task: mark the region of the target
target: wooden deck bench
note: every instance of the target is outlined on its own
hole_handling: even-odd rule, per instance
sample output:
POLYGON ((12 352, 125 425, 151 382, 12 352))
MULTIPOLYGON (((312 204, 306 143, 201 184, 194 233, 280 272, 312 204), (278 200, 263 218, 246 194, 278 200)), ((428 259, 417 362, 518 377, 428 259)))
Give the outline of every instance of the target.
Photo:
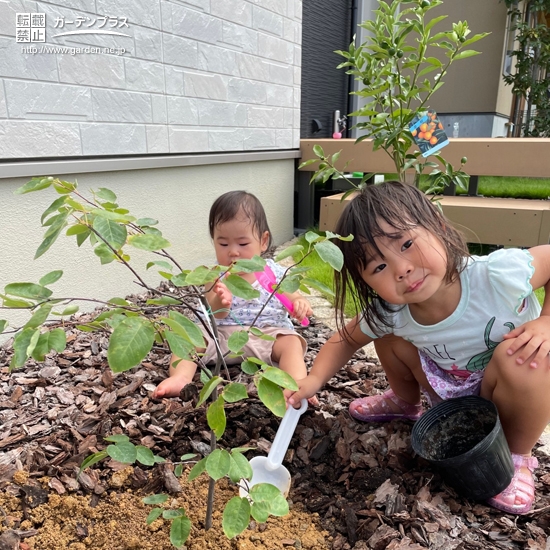
MULTIPOLYGON (((520 138, 453 138, 443 152, 445 158, 458 168, 462 157, 467 156, 466 171, 473 176, 467 196, 444 195, 440 200, 444 212, 454 225, 464 233, 468 242, 512 246, 529 247, 550 242, 550 201, 521 199, 481 197, 477 195, 477 175, 538 177, 550 177, 550 139, 520 138)), ((337 165, 341 170, 348 161, 345 170, 351 172, 390 173, 395 171, 392 161, 383 150, 372 152, 372 142, 368 139, 356 145, 354 140, 301 140, 302 162, 313 157, 313 145, 320 144, 328 156, 342 149, 337 165)), ((319 230, 333 230, 345 204, 341 193, 321 199, 319 230)), ((315 164, 305 167, 303 179, 309 180, 310 174, 305 173, 315 170, 315 164)))

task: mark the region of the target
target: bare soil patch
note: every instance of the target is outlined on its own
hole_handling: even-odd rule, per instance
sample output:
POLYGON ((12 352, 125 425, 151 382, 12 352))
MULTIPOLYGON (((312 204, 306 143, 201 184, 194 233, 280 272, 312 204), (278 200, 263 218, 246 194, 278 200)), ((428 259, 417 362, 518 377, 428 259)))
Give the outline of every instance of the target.
MULTIPOLYGON (((536 473, 537 499, 533 513, 520 517, 504 514, 485 505, 460 498, 425 461, 415 456, 410 445, 411 423, 366 424, 354 421, 346 410, 351 399, 388 388, 380 365, 360 352, 319 394, 320 408, 309 409, 302 417, 284 462, 293 475, 290 516, 270 519, 264 524, 256 524, 234 540, 228 542, 221 530, 221 507, 237 490, 230 482, 218 488, 214 527, 206 533, 203 528, 207 483, 205 475, 189 485, 182 476, 180 491, 169 466, 159 465, 152 468, 128 467, 108 459, 95 465, 77 479, 78 468, 84 457, 107 446, 102 437, 121 432, 172 462, 188 452, 207 454, 209 438, 203 410, 194 409, 192 392, 176 399, 151 400, 150 393, 167 372, 168 355, 164 349, 155 349, 139 369, 117 375, 111 374, 106 361, 107 338, 95 334, 69 333, 69 344, 64 353, 8 374, 9 352, 0 349, 0 549, 72 550, 169 549, 169 524, 161 518, 148 527, 144 521, 151 507, 141 504, 142 495, 171 491, 170 505, 184 507, 194 523, 187 549, 278 549, 282 548, 402 550, 427 548, 452 549, 547 549, 550 532, 550 463, 546 455, 536 452, 541 466, 536 473)), ((246 402, 228 406, 228 428, 220 444, 228 448, 247 445, 258 447, 247 455, 266 454, 280 422, 254 396, 246 402)), ((298 328, 309 343, 308 363, 330 335, 330 329, 313 319, 309 328, 298 328)), ((239 370, 232 368, 232 376, 239 376, 239 370)))

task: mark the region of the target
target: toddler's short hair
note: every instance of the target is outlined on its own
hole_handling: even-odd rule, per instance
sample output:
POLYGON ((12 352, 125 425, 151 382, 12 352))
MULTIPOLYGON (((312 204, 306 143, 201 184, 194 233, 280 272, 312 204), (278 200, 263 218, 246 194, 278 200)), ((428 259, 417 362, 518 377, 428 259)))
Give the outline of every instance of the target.
POLYGON ((272 246, 272 236, 269 228, 265 211, 261 203, 256 196, 248 192, 239 190, 226 193, 217 198, 210 209, 209 220, 209 230, 211 238, 213 238, 215 228, 220 224, 227 222, 236 218, 241 211, 252 223, 254 233, 261 239, 262 235, 267 231, 269 233, 267 250, 272 246))

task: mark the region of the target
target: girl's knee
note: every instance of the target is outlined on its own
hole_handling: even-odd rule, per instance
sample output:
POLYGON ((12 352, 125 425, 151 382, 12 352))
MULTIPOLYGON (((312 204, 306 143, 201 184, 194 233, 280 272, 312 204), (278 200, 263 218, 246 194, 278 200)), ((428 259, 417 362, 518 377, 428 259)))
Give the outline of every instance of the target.
POLYGON ((492 378, 495 384, 499 382, 508 383, 519 390, 522 387, 528 387, 534 384, 542 384, 546 386, 550 381, 550 377, 547 376, 547 369, 541 367, 534 369, 529 366, 529 360, 520 365, 516 362, 518 351, 514 354, 508 354, 508 350, 514 341, 514 339, 502 341, 495 349, 491 359, 487 365, 484 378, 492 378))
POLYGON ((282 335, 278 335, 275 342, 273 342, 272 355, 272 359, 277 362, 283 354, 299 354, 303 355, 305 353, 305 349, 301 339, 296 335, 284 334, 282 335))
POLYGON ((403 353, 409 353, 418 354, 417 348, 410 342, 398 336, 391 334, 389 334, 374 340, 374 345, 377 352, 378 353, 390 352, 396 355, 403 353))

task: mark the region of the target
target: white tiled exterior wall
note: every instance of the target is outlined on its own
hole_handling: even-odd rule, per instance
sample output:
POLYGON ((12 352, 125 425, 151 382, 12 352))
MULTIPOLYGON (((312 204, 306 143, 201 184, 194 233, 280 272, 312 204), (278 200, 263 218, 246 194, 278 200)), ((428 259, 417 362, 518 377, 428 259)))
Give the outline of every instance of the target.
POLYGON ((58 157, 158 153, 180 153, 290 149, 299 147, 300 72, 301 54, 301 0, 52 0, 45 2, 30 0, 0 0, 0 158, 58 157), (16 13, 44 13, 46 17, 46 42, 16 43, 16 13), (99 28, 104 16, 113 18, 103 27, 131 36, 80 35, 54 38, 58 33, 99 28), (125 54, 105 53, 104 48, 125 49, 125 54), (100 48, 100 53, 77 52, 85 48, 100 48), (129 26, 111 27, 112 22, 121 24, 124 18, 129 26), (29 46, 37 48, 37 53, 26 53, 29 46))

